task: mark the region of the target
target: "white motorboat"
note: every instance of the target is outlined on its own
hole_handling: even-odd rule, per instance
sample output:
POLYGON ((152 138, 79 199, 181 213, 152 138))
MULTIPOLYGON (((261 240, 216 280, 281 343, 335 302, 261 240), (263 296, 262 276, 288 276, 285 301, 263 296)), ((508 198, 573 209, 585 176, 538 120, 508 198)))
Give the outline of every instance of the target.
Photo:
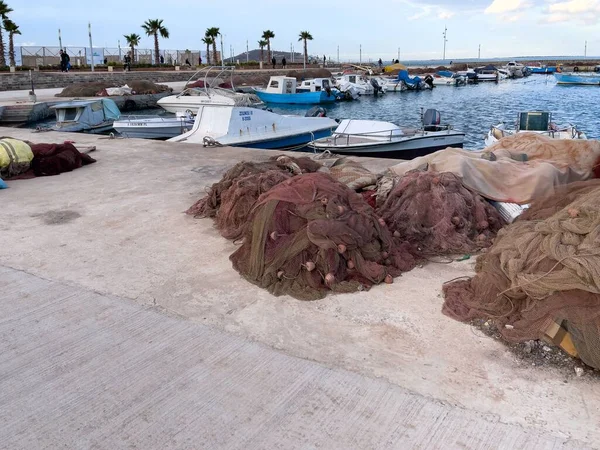
POLYGON ((440 112, 429 108, 422 117, 422 128, 406 128, 387 122, 368 120, 343 120, 330 137, 315 140, 308 145, 315 150, 359 156, 380 157, 387 157, 403 159, 411 159, 431 153, 435 151, 449 147, 463 147, 465 133, 455 130, 449 125, 440 125, 440 112))
POLYGON ((255 95, 251 93, 242 93, 236 92, 233 82, 233 77, 234 67, 210 67, 204 68, 196 72, 189 78, 185 88, 180 94, 164 97, 156 103, 167 111, 173 113, 189 113, 193 114, 200 106, 208 104, 215 104, 216 101, 222 102, 222 105, 251 106, 257 106, 262 104, 261 100, 255 95), (230 76, 228 83, 231 88, 218 88, 219 84, 224 82, 226 74, 230 76), (201 83, 202 87, 191 87, 193 79, 198 79, 201 83))
POLYGON ((550 112, 540 111, 534 111, 530 112, 519 112, 516 124, 513 128, 507 128, 506 124, 502 123, 492 126, 485 139, 485 143, 486 147, 491 145, 497 142, 504 137, 511 136, 520 132, 531 132, 539 134, 555 139, 587 139, 586 134, 575 126, 570 124, 562 128, 557 126, 551 120, 552 116, 550 112))
POLYGON ((384 78, 386 92, 393 93, 406 91, 408 88, 405 82, 399 79, 394 77, 395 78, 386 77, 388 78, 384 78))
POLYGON ((477 77, 477 81, 482 82, 490 81, 493 82, 497 82, 504 79, 508 78, 507 72, 499 70, 493 66, 489 65, 487 66, 481 67, 474 69, 477 77))
POLYGON ((375 95, 375 87, 369 81, 366 77, 359 74, 352 73, 350 74, 344 74, 337 78, 336 79, 336 87, 342 92, 350 91, 358 94, 359 95, 375 95))
POLYGON ((238 93, 227 89, 215 88, 187 88, 180 94, 164 97, 157 102, 158 105, 167 111, 173 113, 192 113, 197 110, 200 106, 207 105, 215 105, 218 101, 221 106, 257 106, 263 104, 254 94, 238 93))
POLYGON ((174 116, 165 117, 159 116, 150 117, 146 116, 129 116, 114 122, 113 127, 117 132, 123 136, 130 138, 159 139, 169 139, 180 135, 190 130, 193 126, 194 122, 194 117, 190 114, 182 113, 178 113, 174 116))
POLYGON ((459 86, 466 85, 467 81, 467 78, 463 76, 457 75, 456 74, 450 77, 446 76, 443 76, 439 74, 432 75, 432 81, 433 85, 437 87, 442 86, 459 86))
POLYGON ((307 144, 313 140, 330 135, 338 124, 335 120, 323 116, 325 110, 321 107, 316 107, 309 111, 309 116, 303 117, 277 114, 265 109, 261 109, 244 106, 226 105, 216 103, 199 106, 194 123, 190 131, 174 138, 169 139, 170 142, 180 142, 198 144, 205 146, 235 146, 268 149, 276 149, 300 147, 307 144))

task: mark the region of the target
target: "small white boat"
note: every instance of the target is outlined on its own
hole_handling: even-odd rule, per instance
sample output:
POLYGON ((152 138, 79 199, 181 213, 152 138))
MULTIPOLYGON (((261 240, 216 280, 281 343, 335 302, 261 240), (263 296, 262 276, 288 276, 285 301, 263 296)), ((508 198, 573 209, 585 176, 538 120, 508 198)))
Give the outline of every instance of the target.
POLYGON ((504 79, 508 78, 507 71, 500 71, 493 66, 489 65, 488 66, 476 68, 475 70, 476 76, 477 81, 482 82, 490 81, 493 82, 497 82, 504 79))
POLYGON ((392 78, 388 77, 389 78, 384 78, 386 92, 392 93, 403 92, 408 90, 408 88, 405 82, 396 78, 392 78))
POLYGON ((389 122, 366 120, 343 120, 330 137, 315 140, 308 145, 316 151, 330 151, 334 153, 374 157, 386 157, 404 159, 411 159, 431 153, 435 151, 449 147, 463 148, 465 133, 454 130, 450 125, 441 125, 439 112, 429 108, 422 117, 422 128, 404 128, 389 122))
POLYGON ((174 116, 168 117, 154 116, 156 117, 140 116, 130 116, 114 122, 113 127, 117 132, 123 136, 130 138, 157 139, 167 139, 175 137, 188 131, 193 127, 194 119, 193 115, 189 113, 178 113, 174 116))
POLYGON ((284 115, 277 114, 265 109, 260 109, 242 106, 226 105, 207 105, 202 106, 198 109, 194 123, 190 131, 174 138, 169 139, 170 142, 181 142, 199 144, 206 146, 235 146, 266 149, 290 149, 304 146, 313 140, 322 137, 329 136, 338 124, 335 120, 323 116, 324 110, 320 107, 313 108, 308 117, 284 115))
POLYGON ((56 123, 50 128, 55 131, 70 132, 101 133, 112 129, 114 121, 119 119, 120 115, 120 111, 117 105, 112 99, 102 98, 103 99, 85 100, 74 100, 53 105, 49 108, 55 111, 56 119, 56 123))
POLYGON ((374 87, 365 76, 361 76, 360 74, 352 73, 350 74, 344 74, 336 79, 336 87, 342 92, 350 91, 358 94, 359 95, 375 95, 375 89, 374 87))
POLYGON ((551 113, 542 111, 533 111, 531 112, 520 112, 518 116, 516 124, 514 128, 507 128, 504 123, 492 126, 485 139, 485 143, 486 147, 491 145, 497 142, 504 137, 513 135, 520 132, 533 132, 554 139, 587 139, 586 134, 573 125, 569 125, 561 128, 557 127, 551 120, 551 113))
POLYGON ((185 113, 189 111, 195 112, 200 106, 208 104, 214 104, 217 100, 223 105, 252 106, 262 105, 262 101, 255 95, 251 93, 244 93, 236 92, 233 82, 234 67, 210 67, 204 68, 194 73, 187 81, 186 86, 191 86, 194 79, 198 79, 204 87, 186 87, 180 94, 163 97, 156 103, 167 111, 173 113, 185 113), (230 76, 229 84, 230 88, 209 87, 212 86, 219 86, 220 83, 224 82, 227 75, 230 76))
POLYGON ((433 85, 437 87, 442 86, 459 86, 466 85, 466 77, 458 75, 454 75, 451 77, 443 76, 439 74, 432 75, 432 81, 433 85))

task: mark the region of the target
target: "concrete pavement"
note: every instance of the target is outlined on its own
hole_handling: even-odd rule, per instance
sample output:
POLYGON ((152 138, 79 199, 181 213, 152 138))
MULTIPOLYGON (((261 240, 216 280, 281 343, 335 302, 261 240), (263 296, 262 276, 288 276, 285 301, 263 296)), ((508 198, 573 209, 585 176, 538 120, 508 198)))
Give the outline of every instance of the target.
POLYGON ((483 415, 418 395, 390 383, 289 356, 269 348, 198 323, 166 314, 157 307, 145 307, 122 298, 102 295, 77 286, 46 280, 0 265, 0 336, 2 348, 0 363, 0 448, 13 449, 230 449, 508 449, 590 449, 581 443, 505 424, 496 415, 483 415))
MULTIPOLYGON (((550 449, 569 438, 593 447, 600 443, 600 388, 594 376, 579 377, 555 367, 536 367, 516 357, 502 344, 441 314, 441 285, 445 281, 472 273, 473 260, 446 264, 428 264, 403 275, 391 285, 377 286, 368 292, 330 296, 319 302, 300 302, 287 297, 276 298, 243 280, 231 267, 228 257, 237 246, 220 237, 209 220, 196 220, 181 213, 205 193, 205 187, 218 180, 225 170, 241 159, 265 159, 275 152, 227 148, 209 149, 193 145, 125 139, 109 140, 99 136, 33 132, 22 129, 0 129, 0 134, 40 142, 74 140, 81 145, 95 145, 97 163, 60 176, 8 182, 10 189, 0 191, 1 265, 86 292, 93 291, 107 298, 163 312, 191 326, 209 325, 213 331, 230 333, 243 341, 260 343, 260 348, 278 350, 285 356, 311 362, 367 380, 374 380, 449 407, 452 413, 491 417, 493 422, 522 428, 529 436, 542 436, 550 449)), ((110 340, 96 350, 97 363, 109 364, 116 352, 127 352, 129 327, 118 321, 119 308, 104 317, 114 334, 122 327, 122 340, 110 340)), ((28 423, 63 426, 51 397, 42 397, 32 408, 41 410, 40 417, 19 416, 28 423)), ((152 393, 137 370, 113 379, 112 384, 130 386, 143 397, 152 393)), ((23 322, 8 330, 9 335, 24 333, 35 346, 46 342, 42 335, 37 342, 28 333, 35 323, 23 322)), ((346 444, 342 435, 355 428, 339 426, 317 430, 346 444)), ((176 405, 158 405, 160 420, 186 413, 176 405)), ((9 358, 0 367, 0 379, 20 380, 9 358)), ((35 352, 21 367, 45 367, 44 352, 35 352)), ((137 419, 134 413, 111 423, 116 435, 127 429, 126 423, 137 419)), ((56 323, 52 332, 59 340, 68 339, 71 332, 66 323, 56 323)), ((3 288, 15 304, 31 295, 31 291, 10 291, 11 283, 3 288)), ((391 165, 389 160, 363 159, 363 163, 375 171, 391 165)), ((43 287, 40 301, 53 302, 63 297, 43 287)), ((330 400, 342 406, 350 391, 338 391, 330 400)), ((165 354, 148 354, 148 368, 160 363, 165 354)), ((70 368, 85 377, 86 361, 81 361, 70 368)), ((67 322, 95 321, 93 316, 71 316, 67 322)), ((496 448, 489 444, 475 442, 462 448, 496 448)), ((52 377, 36 385, 40 393, 45 384, 51 390, 52 377)), ((471 433, 470 426, 460 421, 459 433, 471 433)), ((86 417, 93 423, 93 417, 102 418, 102 410, 96 410, 86 417)), ((15 351, 30 343, 15 340, 15 351)), ((157 335, 162 334, 161 319, 156 319, 157 335)), ((321 444, 305 441, 305 448, 314 448, 321 444)), ((343 408, 337 417, 353 416, 343 408)), ((376 420, 386 422, 364 414, 362 421, 376 420)), ((6 306, 1 321, 12 314, 6 306)), ((198 418, 197 431, 207 425, 198 418)), ((174 340, 169 352, 179 352, 174 340)), ((457 431, 444 421, 443 429, 457 431)), ((79 311, 86 304, 68 306, 79 311)), ((121 397, 115 394, 111 401, 118 403, 121 397)), ((75 348, 76 356, 86 348, 75 348)), ((28 433, 37 433, 31 425, 28 433)), ((266 397, 276 402, 276 395, 266 397)), ((252 417, 255 410, 245 410, 252 417)))

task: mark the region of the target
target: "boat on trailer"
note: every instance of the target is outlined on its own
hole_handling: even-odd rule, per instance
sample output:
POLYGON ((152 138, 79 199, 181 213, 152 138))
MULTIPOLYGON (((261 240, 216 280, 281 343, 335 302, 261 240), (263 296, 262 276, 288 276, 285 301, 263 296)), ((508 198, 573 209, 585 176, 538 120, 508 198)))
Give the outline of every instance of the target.
POLYGON ((553 139, 587 139, 586 134, 575 126, 571 124, 561 128, 556 126, 552 121, 552 113, 544 111, 532 111, 528 112, 519 112, 516 124, 513 128, 507 128, 506 124, 502 123, 492 126, 485 139, 485 145, 489 146, 497 142, 504 137, 511 136, 520 132, 531 132, 543 135, 553 139))
POLYGON ((401 127, 393 123, 369 120, 343 120, 331 136, 316 140, 310 143, 309 147, 316 151, 328 151, 335 153, 360 156, 398 158, 399 159, 411 159, 428 154, 449 147, 463 148, 465 133, 454 129, 449 125, 441 125, 441 114, 435 109, 428 109, 422 116, 422 126, 418 128, 401 127))
POLYGON ((216 104, 210 105, 203 105, 198 109, 194 123, 191 130, 179 136, 169 139, 170 142, 180 142, 198 144, 205 146, 234 146, 267 149, 287 149, 304 146, 313 140, 330 135, 338 124, 335 120, 323 116, 325 110, 321 107, 313 107, 305 117, 297 116, 276 114, 269 110, 242 106, 216 104))

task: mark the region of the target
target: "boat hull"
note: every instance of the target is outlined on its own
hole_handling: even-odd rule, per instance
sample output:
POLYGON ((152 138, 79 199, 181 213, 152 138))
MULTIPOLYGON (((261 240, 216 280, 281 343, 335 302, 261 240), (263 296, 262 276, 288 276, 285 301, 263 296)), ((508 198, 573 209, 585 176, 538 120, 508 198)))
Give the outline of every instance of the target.
POLYGON ((301 146, 302 145, 306 145, 313 140, 330 136, 332 132, 331 127, 326 129, 319 130, 312 132, 306 132, 295 135, 275 137, 251 142, 244 142, 239 144, 233 143, 226 143, 225 145, 240 147, 262 149, 282 149, 301 146))
POLYGON ((168 139, 182 134, 190 130, 193 126, 193 120, 185 120, 156 118, 154 119, 134 119, 117 121, 113 124, 113 128, 120 134, 129 138, 156 139, 168 139))
POLYGON ((600 74, 583 75, 572 73, 574 74, 564 73, 555 73, 554 75, 557 81, 557 84, 568 85, 589 85, 600 86, 600 74))
POLYGON ((458 148, 463 148, 465 133, 452 133, 452 134, 441 136, 423 136, 413 137, 407 140, 394 142, 352 146, 337 146, 319 145, 319 143, 315 143, 309 147, 317 151, 322 151, 329 150, 333 153, 358 156, 401 159, 408 160, 429 154, 449 147, 458 148))
POLYGON ((266 103, 279 104, 315 104, 332 103, 336 101, 336 96, 332 93, 328 94, 324 91, 316 92, 309 92, 290 94, 268 93, 257 89, 255 92, 260 99, 262 101, 266 103))

